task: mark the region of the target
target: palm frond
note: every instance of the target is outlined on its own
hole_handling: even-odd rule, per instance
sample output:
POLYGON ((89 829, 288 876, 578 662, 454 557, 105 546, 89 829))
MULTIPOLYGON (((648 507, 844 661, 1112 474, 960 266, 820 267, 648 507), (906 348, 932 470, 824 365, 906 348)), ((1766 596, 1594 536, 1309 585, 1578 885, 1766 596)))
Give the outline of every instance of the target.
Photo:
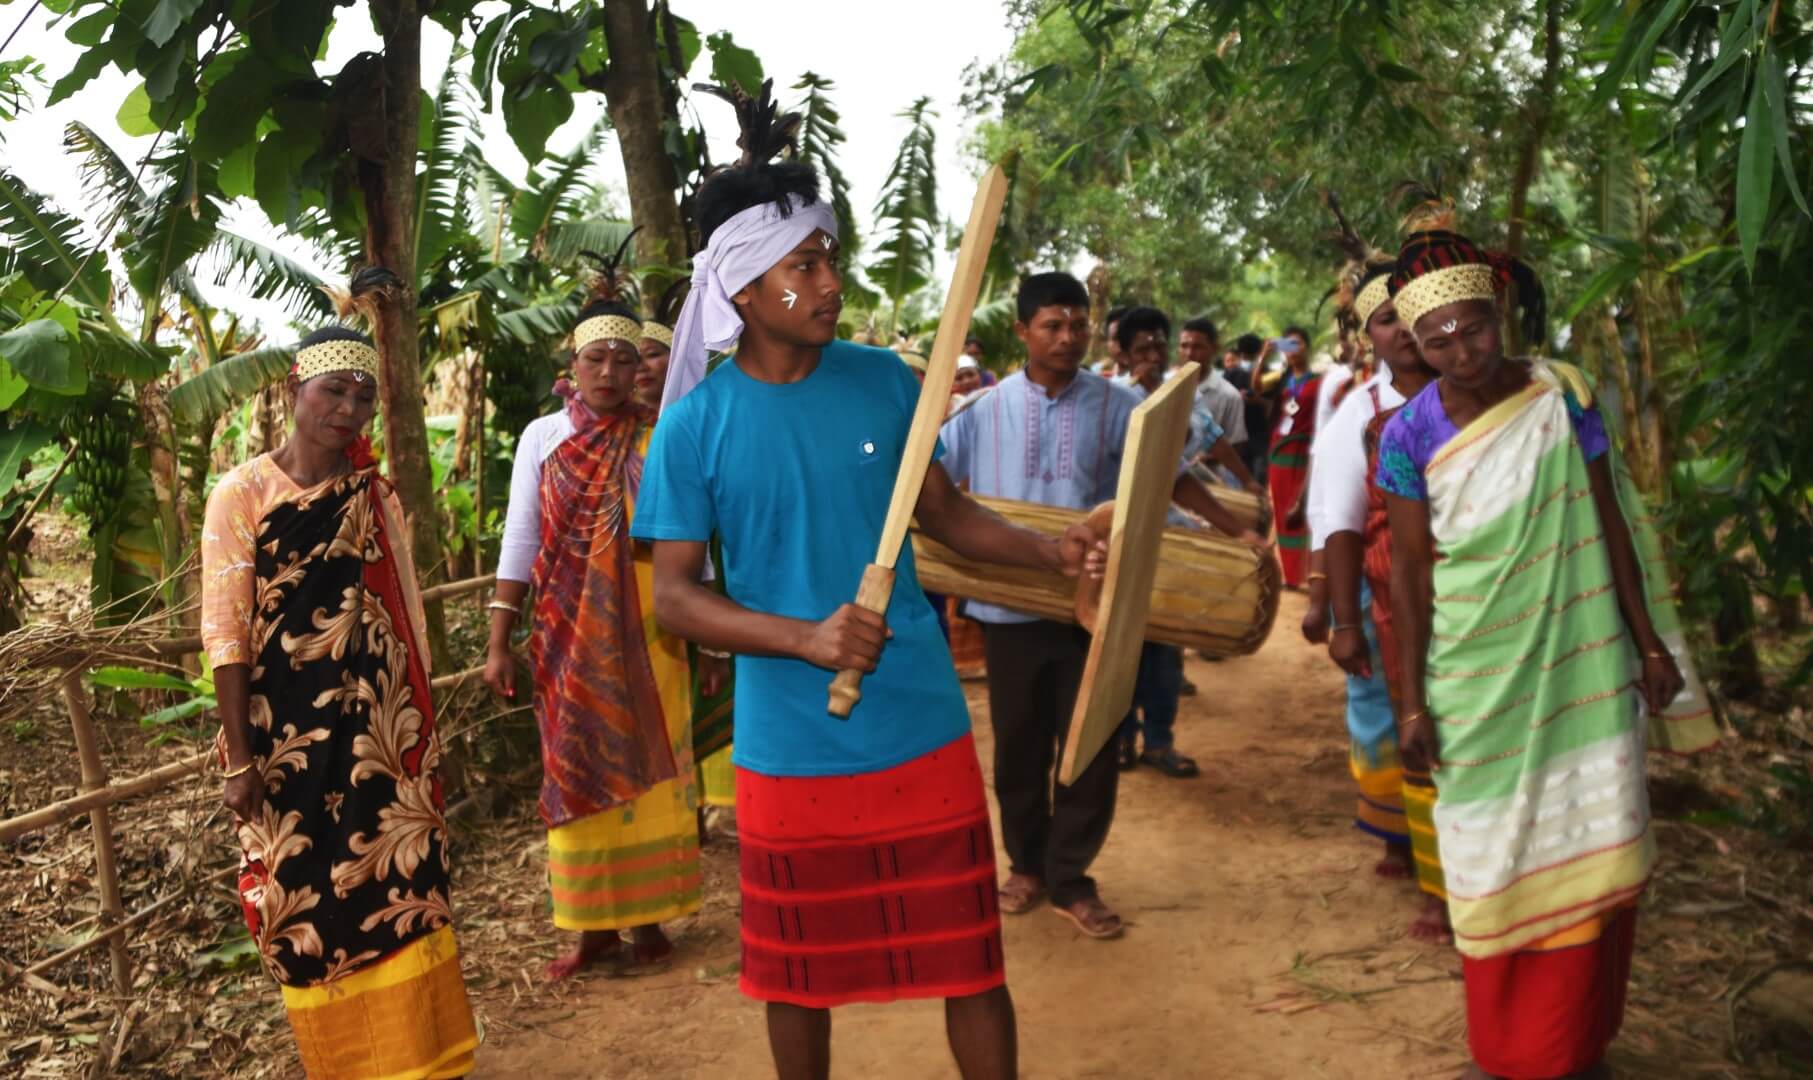
POLYGON ((270 346, 241 353, 214 365, 175 386, 169 393, 168 403, 174 418, 180 423, 197 426, 210 425, 213 420, 286 376, 293 362, 293 350, 284 346, 270 346))
POLYGON ((172 275, 213 243, 222 209, 213 168, 197 160, 185 145, 180 145, 152 165, 156 181, 153 193, 127 220, 121 253, 132 289, 141 297, 154 297, 167 287, 172 275))
POLYGON ((12 173, 0 167, 0 236, 4 236, 12 250, 15 267, 24 272, 34 286, 47 292, 61 292, 67 285, 70 295, 98 310, 106 310, 111 299, 112 282, 105 257, 98 253, 79 220, 52 207, 49 201, 30 189, 12 173))
POLYGON ((143 382, 161 377, 169 371, 171 364, 170 351, 126 335, 96 318, 83 318, 79 320, 78 341, 91 375, 103 375, 143 382))
POLYGON ((934 114, 928 98, 922 97, 900 115, 909 121, 909 129, 874 210, 885 232, 876 260, 867 267, 868 276, 892 302, 896 317, 903 300, 931 280, 938 221, 936 187, 934 114))
POLYGON ((213 251, 217 267, 214 281, 217 286, 235 288, 255 299, 277 301, 291 314, 299 318, 331 319, 334 315, 332 304, 321 290, 323 279, 307 266, 267 245, 234 232, 222 229, 216 231, 213 251))
POLYGON ((593 181, 592 165, 603 142, 607 128, 601 120, 569 155, 550 157, 548 173, 541 175, 536 171, 531 173, 529 186, 514 199, 511 210, 511 232, 535 254, 545 254, 548 230, 556 219, 577 214, 593 181))
POLYGON ((141 207, 148 197, 133 168, 103 139, 90 126, 73 120, 66 126, 63 143, 66 152, 81 157, 80 174, 85 187, 100 197, 99 201, 116 206, 123 201, 131 208, 141 207))
POLYGON ((508 311, 500 312, 496 315, 496 327, 502 335, 521 344, 543 344, 569 333, 580 310, 580 303, 574 299, 533 305, 508 311))
POLYGON ((582 253, 588 251, 612 251, 617 249, 629 235, 632 226, 627 222, 595 219, 589 220, 552 222, 548 227, 543 252, 544 261, 556 266, 567 267, 576 265, 582 253))
POLYGON ((808 71, 793 88, 807 92, 799 107, 803 120, 800 130, 799 159, 813 166, 826 181, 830 199, 839 224, 840 250, 847 259, 854 256, 861 246, 849 193, 849 185, 836 157, 846 138, 839 127, 840 115, 827 94, 835 88, 832 81, 808 71))
POLYGON ((464 89, 465 81, 449 66, 433 99, 428 144, 418 155, 419 170, 416 183, 416 264, 419 276, 424 276, 445 255, 458 235, 469 230, 463 200, 468 162, 463 151, 474 135, 473 116, 464 89))

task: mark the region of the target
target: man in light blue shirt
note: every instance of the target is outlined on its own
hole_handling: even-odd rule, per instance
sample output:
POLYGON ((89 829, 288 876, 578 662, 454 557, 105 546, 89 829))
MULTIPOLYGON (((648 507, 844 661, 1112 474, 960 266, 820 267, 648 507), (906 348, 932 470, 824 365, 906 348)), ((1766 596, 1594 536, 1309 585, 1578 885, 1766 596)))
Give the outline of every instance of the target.
MULTIPOLYGON (((990 715, 995 734, 994 771, 1004 844, 1013 866, 1001 889, 1000 908, 1008 914, 1030 911, 1049 894, 1052 908, 1091 938, 1112 938, 1124 930, 1120 918, 1104 904, 1087 872, 1112 823, 1118 775, 1113 755, 1099 754, 1073 785, 1053 785, 1052 769, 1060 754, 1086 659, 1089 638, 1080 628, 992 605, 970 603, 965 612, 983 624, 988 664, 990 715)), ((1114 498, 1129 419, 1140 396, 1080 368, 1089 340, 1089 298, 1082 284, 1066 273, 1046 273, 1026 277, 1019 286, 1015 332, 1028 352, 1026 366, 943 427, 944 469, 953 481, 968 482, 972 493, 1085 510, 1114 498)), ((1230 534, 1260 544, 1180 463, 1173 500, 1230 534)))

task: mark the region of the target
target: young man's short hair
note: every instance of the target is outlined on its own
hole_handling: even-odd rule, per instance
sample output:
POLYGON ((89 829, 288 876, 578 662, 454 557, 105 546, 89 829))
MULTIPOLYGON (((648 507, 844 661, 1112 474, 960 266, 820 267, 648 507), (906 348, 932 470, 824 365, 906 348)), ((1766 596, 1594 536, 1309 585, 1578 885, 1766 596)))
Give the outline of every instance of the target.
POLYGON ((1087 307, 1089 303, 1088 292, 1084 285, 1072 275, 1062 272, 1047 272, 1027 276, 1020 282, 1017 293, 1016 315, 1021 324, 1030 323, 1041 308, 1052 306, 1087 307))
POLYGON ((1313 345, 1313 338, 1308 331, 1299 326, 1287 326, 1283 332, 1283 336, 1290 336, 1295 335, 1300 337, 1308 345, 1313 345))
POLYGON ((1244 357, 1255 357, 1264 349, 1264 341, 1258 334, 1248 333, 1240 336, 1235 343, 1235 352, 1244 357))
POLYGON ((1116 340, 1122 350, 1128 350, 1137 334, 1147 332, 1162 332, 1168 340, 1171 328, 1171 321, 1161 310, 1149 307, 1136 307, 1128 309, 1120 318, 1116 330, 1116 340))
POLYGON ((1219 341, 1218 329, 1211 319, 1206 316, 1200 316, 1190 319, 1183 323, 1181 332, 1194 332, 1204 335, 1212 344, 1219 341))

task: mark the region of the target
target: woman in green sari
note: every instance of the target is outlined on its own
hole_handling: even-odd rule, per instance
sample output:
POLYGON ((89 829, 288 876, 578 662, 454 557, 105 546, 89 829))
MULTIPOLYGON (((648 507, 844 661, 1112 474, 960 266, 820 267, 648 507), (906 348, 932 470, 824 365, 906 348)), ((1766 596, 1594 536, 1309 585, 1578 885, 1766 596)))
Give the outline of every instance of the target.
POLYGON ((1435 813, 1455 941, 1462 954, 1474 1076, 1533 1078, 1604 1075, 1603 1056, 1621 1022, 1634 940, 1636 906, 1656 859, 1645 786, 1645 748, 1695 750, 1716 740, 1704 693, 1689 670, 1660 552, 1639 502, 1625 488, 1587 380, 1571 365, 1505 357, 1498 297, 1513 284, 1525 310, 1524 340, 1541 343, 1543 322, 1540 284, 1522 264, 1483 250, 1439 223, 1407 240, 1392 278, 1393 301, 1439 379, 1405 405, 1383 431, 1376 477, 1387 503, 1392 539, 1391 589, 1404 695, 1399 740, 1407 767, 1434 766, 1435 813))

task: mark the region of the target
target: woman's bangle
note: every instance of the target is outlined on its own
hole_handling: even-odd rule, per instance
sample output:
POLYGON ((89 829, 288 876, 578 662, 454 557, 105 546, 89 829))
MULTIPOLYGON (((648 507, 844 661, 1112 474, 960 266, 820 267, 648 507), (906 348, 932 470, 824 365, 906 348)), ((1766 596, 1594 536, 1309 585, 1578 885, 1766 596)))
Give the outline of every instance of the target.
POLYGON ((1649 659, 1671 659, 1670 653, 1665 650, 1660 651, 1646 651, 1643 655, 1649 659))
POLYGON ((255 759, 237 767, 223 772, 222 779, 231 779, 243 774, 253 769, 256 763, 255 759))
POLYGON ((1339 632, 1348 630, 1359 631, 1363 631, 1362 624, 1337 624, 1332 627, 1332 632, 1339 632))
POLYGON ((1328 580, 1328 575, 1324 572, 1310 572, 1307 579, 1310 583, 1319 580, 1328 580))
POLYGON ((698 646, 698 652, 704 656, 719 659, 732 659, 732 654, 726 651, 710 648, 703 646, 698 646))
POLYGON ((1414 723, 1420 719, 1427 718, 1429 714, 1425 708, 1412 713, 1397 723, 1400 728, 1414 723))
POLYGON ((493 610, 509 611, 513 614, 520 614, 520 604, 513 604, 507 601, 494 599, 487 605, 488 609, 493 610))

